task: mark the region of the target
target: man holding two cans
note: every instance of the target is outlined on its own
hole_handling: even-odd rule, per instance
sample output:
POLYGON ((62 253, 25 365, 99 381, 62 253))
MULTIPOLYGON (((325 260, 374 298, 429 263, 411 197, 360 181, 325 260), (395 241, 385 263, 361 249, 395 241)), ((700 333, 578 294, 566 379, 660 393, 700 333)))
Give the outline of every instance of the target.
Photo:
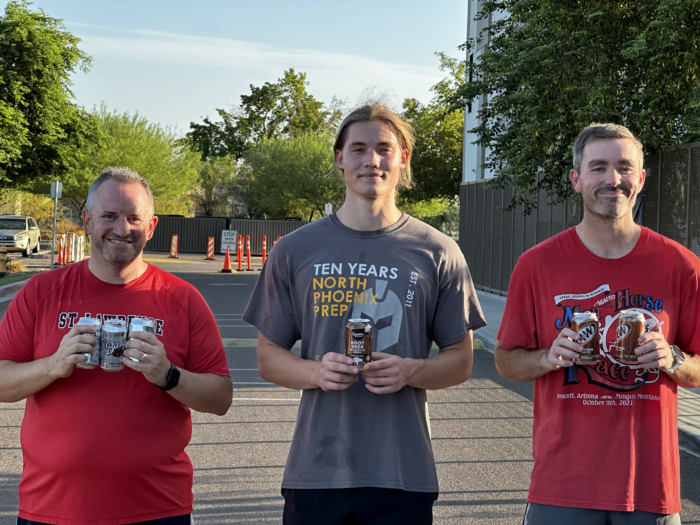
POLYGON ((402 213, 395 205, 396 191, 410 184, 410 157, 413 145, 412 128, 384 106, 375 102, 352 111, 340 126, 334 147, 337 166, 343 171, 347 189, 344 205, 335 213, 282 238, 272 250, 242 319, 259 328, 258 367, 263 379, 303 392, 296 426, 282 484, 285 524, 432 524, 432 509, 438 490, 426 405, 426 389, 441 389, 464 382, 471 373, 472 355, 471 330, 485 325, 464 258, 453 240, 423 223, 402 213), (352 352, 361 363, 346 355, 346 329, 374 345, 370 363, 364 363, 362 348, 352 352), (440 346, 440 353, 428 359, 433 340, 440 346), (301 357, 289 351, 301 338, 301 357))
POLYGON ((185 450, 192 433, 190 409, 223 415, 232 403, 232 385, 220 336, 211 311, 193 286, 143 261, 142 252, 156 225, 153 198, 147 181, 126 168, 108 168, 91 186, 83 219, 86 231, 91 234, 92 250, 90 259, 35 276, 17 293, 0 324, 0 403, 27 400, 21 435, 24 466, 20 487, 19 525, 45 524, 133 524, 147 521, 155 525, 186 525, 191 522, 193 470, 185 450), (104 368, 81 369, 96 349, 96 326, 78 322, 82 316, 100 320, 104 330, 114 325, 113 335, 103 334, 104 368), (127 325, 134 318, 153 319, 154 333, 132 330, 132 339, 124 343, 127 325))
POLYGON ((632 209, 645 180, 642 145, 626 128, 612 124, 590 125, 578 135, 574 148, 574 168, 569 175, 574 188, 583 198, 583 221, 577 226, 544 241, 521 256, 513 273, 495 354, 496 366, 503 377, 520 381, 535 381, 533 440, 534 465, 524 523, 528 525, 671 525, 680 523, 679 454, 677 438, 677 386, 700 387, 700 263, 693 253, 672 241, 634 223, 632 209), (598 338, 598 355, 591 357, 591 345, 598 338))

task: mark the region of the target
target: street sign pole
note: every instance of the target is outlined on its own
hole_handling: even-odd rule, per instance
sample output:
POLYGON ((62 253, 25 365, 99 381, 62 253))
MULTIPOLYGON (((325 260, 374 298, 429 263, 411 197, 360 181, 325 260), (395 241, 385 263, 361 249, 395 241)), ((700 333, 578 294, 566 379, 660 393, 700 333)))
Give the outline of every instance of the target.
POLYGON ((62 183, 57 181, 51 182, 51 196, 54 200, 53 232, 52 235, 51 260, 51 269, 55 268, 54 267, 54 257, 56 236, 57 208, 57 203, 58 199, 62 197, 62 183))

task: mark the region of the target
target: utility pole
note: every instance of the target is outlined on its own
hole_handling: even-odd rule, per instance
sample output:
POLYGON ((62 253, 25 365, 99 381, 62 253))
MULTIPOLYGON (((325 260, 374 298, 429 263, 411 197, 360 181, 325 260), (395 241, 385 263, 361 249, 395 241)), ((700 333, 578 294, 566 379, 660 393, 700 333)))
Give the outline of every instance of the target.
POLYGON ((54 257, 56 236, 57 208, 57 203, 58 199, 62 197, 62 183, 57 181, 51 182, 51 196, 54 200, 53 232, 52 237, 51 262, 51 269, 55 268, 54 267, 54 257))

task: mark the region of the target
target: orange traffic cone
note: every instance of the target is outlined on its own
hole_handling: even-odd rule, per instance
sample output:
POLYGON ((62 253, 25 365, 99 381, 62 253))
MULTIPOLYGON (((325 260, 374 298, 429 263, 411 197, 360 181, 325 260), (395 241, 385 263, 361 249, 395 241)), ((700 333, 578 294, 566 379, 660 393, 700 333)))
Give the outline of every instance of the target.
POLYGON ((232 267, 231 266, 229 248, 227 248, 226 251, 223 269, 220 271, 223 273, 233 273, 232 267))

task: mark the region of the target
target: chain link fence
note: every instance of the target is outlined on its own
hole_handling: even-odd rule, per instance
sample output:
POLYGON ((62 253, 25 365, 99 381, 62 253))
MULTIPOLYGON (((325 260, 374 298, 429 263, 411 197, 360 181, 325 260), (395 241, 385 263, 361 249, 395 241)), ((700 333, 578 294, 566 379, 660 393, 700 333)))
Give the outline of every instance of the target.
MULTIPOLYGON (((502 211, 512 198, 512 186, 501 189, 486 189, 484 180, 462 184, 460 190, 460 234, 459 245, 468 263, 476 289, 504 296, 507 294, 511 274, 519 256, 534 245, 579 223, 582 217, 581 204, 577 198, 568 198, 566 202, 552 205, 544 192, 539 192, 537 209, 529 215, 523 216, 521 206, 510 212, 502 211)), ((671 147, 645 155, 646 181, 635 208, 635 221, 678 242, 700 256, 700 142, 671 147)))

